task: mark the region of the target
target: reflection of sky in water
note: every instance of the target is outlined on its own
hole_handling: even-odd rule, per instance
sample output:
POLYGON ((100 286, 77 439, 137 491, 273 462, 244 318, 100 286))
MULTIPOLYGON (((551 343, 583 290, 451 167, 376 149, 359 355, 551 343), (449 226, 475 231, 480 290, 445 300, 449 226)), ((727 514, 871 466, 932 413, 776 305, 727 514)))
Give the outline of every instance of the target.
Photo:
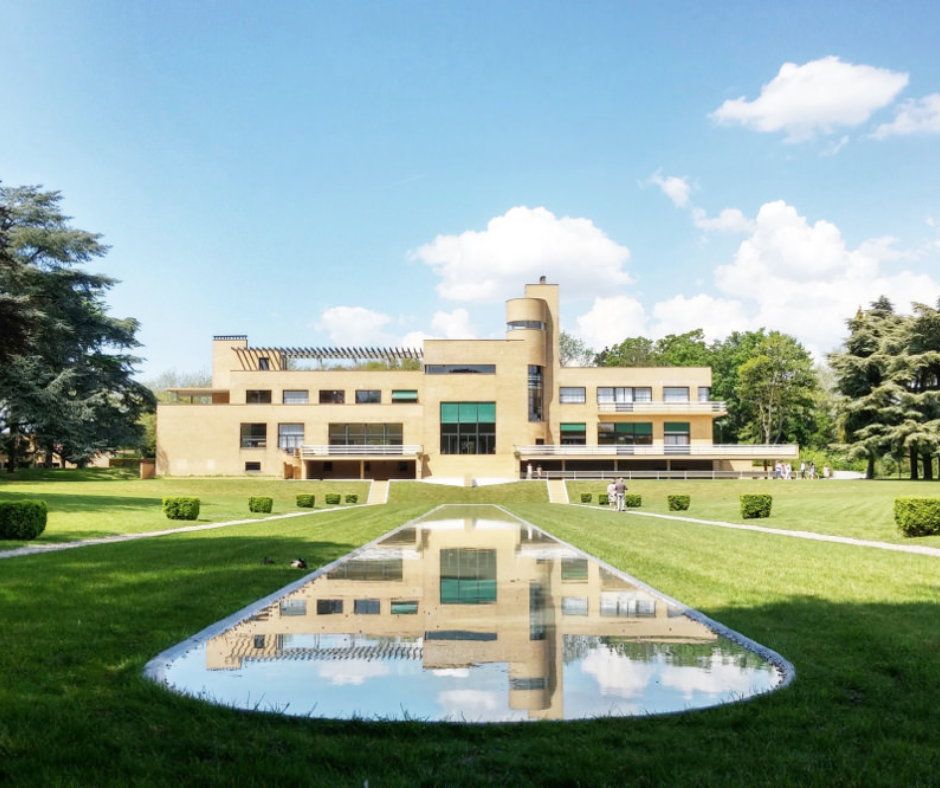
POLYGON ((356 559, 292 590, 277 603, 257 606, 252 616, 187 644, 188 651, 163 663, 166 683, 187 693, 233 707, 330 718, 449 720, 479 722, 582 718, 673 712, 742 699, 778 686, 783 673, 761 657, 686 616, 654 592, 530 526, 520 529, 503 512, 492 519, 466 516, 450 507, 446 516, 421 521, 352 556, 356 559))

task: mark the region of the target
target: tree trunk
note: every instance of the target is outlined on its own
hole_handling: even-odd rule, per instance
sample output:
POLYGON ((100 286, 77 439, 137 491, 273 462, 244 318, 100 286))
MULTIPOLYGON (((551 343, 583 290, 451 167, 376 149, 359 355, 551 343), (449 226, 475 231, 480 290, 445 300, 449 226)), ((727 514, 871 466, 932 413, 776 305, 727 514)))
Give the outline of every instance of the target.
POLYGON ((919 459, 915 447, 909 447, 909 453, 910 475, 910 480, 919 480, 919 459))
POLYGON ((929 454, 925 453, 922 455, 923 467, 923 480, 933 480, 934 476, 933 471, 933 459, 929 454))
POLYGON ((868 479, 874 479, 875 473, 875 460, 873 455, 869 453, 867 467, 865 478, 868 479))

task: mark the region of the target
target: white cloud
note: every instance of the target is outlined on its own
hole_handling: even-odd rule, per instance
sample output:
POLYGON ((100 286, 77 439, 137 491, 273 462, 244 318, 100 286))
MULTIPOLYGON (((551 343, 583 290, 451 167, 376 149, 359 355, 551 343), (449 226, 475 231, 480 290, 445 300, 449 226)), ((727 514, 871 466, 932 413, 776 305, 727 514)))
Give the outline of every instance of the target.
POLYGON ((908 82, 908 74, 870 66, 845 63, 832 55, 803 65, 784 63, 776 77, 763 86, 759 98, 749 102, 744 97, 726 101, 709 116, 720 124, 739 124, 760 132, 787 131, 787 142, 798 142, 812 138, 818 133, 827 134, 842 126, 856 126, 868 120, 873 112, 891 103, 908 82))
POLYGON ((656 185, 671 199, 675 206, 680 207, 684 207, 688 202, 691 190, 691 187, 686 178, 675 176, 662 177, 659 170, 649 178, 649 182, 656 185))
POLYGON ((449 312, 437 311, 431 321, 432 330, 439 336, 446 339, 471 339, 476 337, 471 325, 468 311, 462 307, 449 312))
POLYGON ((556 216, 544 207, 532 209, 520 205, 489 221, 484 231, 466 231, 458 235, 442 235, 410 252, 411 257, 427 264, 442 280, 436 289, 442 298, 461 301, 497 301, 519 296, 519 282, 534 282, 544 275, 550 281, 565 282, 565 293, 568 298, 589 297, 597 292, 628 284, 632 281, 624 269, 631 253, 626 247, 614 242, 588 219, 556 216), (576 278, 570 277, 573 270, 577 271, 576 278))
POLYGON ((328 332, 333 343, 339 346, 355 346, 367 344, 387 344, 395 340, 382 329, 392 320, 387 315, 362 307, 337 306, 326 309, 321 315, 316 327, 328 332))
POLYGON ((940 133, 940 93, 934 93, 921 99, 904 101, 896 110, 896 117, 892 123, 880 125, 873 134, 874 138, 881 139, 895 135, 908 135, 920 133, 940 133))
POLYGON ((647 320, 644 308, 639 301, 628 296, 615 296, 604 298, 595 298, 591 311, 577 318, 578 329, 577 334, 588 346, 598 349, 618 343, 627 337, 646 334, 647 320))
POLYGON ((689 298, 679 295, 656 304, 653 309, 653 315, 655 322, 652 333, 656 338, 671 334, 679 334, 701 328, 709 341, 722 338, 736 330, 750 330, 760 326, 753 326, 744 306, 740 301, 716 298, 706 294, 699 294, 689 298))
POLYGON ((725 208, 716 218, 708 218, 704 209, 692 207, 692 216, 695 226, 706 231, 741 233, 752 232, 755 226, 754 222, 746 217, 738 208, 725 208))

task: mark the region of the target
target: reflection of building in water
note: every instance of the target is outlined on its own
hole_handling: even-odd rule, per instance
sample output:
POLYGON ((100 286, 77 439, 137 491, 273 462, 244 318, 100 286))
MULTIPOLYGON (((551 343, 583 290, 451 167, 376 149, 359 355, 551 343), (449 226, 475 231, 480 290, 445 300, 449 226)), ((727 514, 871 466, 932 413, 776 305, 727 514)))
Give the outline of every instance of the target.
POLYGON ((430 521, 403 529, 207 643, 208 669, 239 669, 244 659, 421 659, 425 669, 451 669, 486 663, 508 663, 510 708, 528 710, 531 717, 562 718, 562 662, 567 636, 570 650, 573 638, 598 637, 661 643, 712 643, 718 639, 714 632, 666 605, 663 601, 539 531, 520 529, 517 523, 464 519, 430 521))

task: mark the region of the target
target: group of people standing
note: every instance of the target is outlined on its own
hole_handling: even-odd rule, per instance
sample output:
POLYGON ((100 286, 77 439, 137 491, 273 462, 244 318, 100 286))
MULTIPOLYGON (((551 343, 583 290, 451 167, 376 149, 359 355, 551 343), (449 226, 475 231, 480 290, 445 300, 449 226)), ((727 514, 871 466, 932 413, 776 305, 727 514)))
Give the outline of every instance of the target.
POLYGON ((625 511, 625 494, 628 487, 620 477, 615 483, 613 480, 607 485, 608 503, 610 507, 615 507, 616 511, 625 511))
MULTIPOLYGON (((798 478, 803 479, 818 479, 815 463, 811 460, 808 464, 804 461, 801 461, 799 468, 798 476, 795 475, 791 464, 777 461, 774 467, 774 479, 784 479, 786 480, 798 478)), ((830 479, 831 473, 828 463, 823 467, 822 476, 823 479, 830 479)))

